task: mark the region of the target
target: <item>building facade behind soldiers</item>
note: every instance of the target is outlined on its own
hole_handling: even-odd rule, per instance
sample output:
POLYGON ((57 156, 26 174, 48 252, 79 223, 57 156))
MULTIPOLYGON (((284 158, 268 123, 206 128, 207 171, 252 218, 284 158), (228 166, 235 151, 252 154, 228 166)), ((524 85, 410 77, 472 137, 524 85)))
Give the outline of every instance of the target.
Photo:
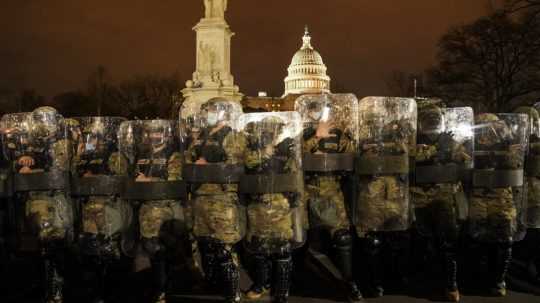
POLYGON ((300 96, 306 94, 317 94, 330 93, 330 78, 327 74, 327 69, 320 54, 313 47, 311 43, 311 37, 307 28, 306 28, 301 49, 296 52, 288 69, 288 76, 284 79, 285 89, 283 97, 268 97, 263 93, 256 97, 247 96, 243 98, 242 103, 245 112, 276 111, 294 111, 294 101, 300 96))

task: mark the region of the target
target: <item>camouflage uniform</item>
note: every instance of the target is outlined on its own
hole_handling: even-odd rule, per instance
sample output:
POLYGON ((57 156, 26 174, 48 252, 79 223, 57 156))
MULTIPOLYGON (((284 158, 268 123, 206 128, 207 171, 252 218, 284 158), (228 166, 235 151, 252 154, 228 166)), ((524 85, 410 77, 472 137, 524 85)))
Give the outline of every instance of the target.
POLYGON ((88 286, 89 296, 93 296, 95 301, 101 301, 104 294, 104 281, 107 266, 122 256, 122 235, 127 229, 131 220, 131 210, 128 204, 120 197, 120 193, 116 188, 121 184, 112 181, 112 177, 127 177, 128 165, 127 161, 118 150, 117 137, 117 131, 120 124, 125 119, 108 117, 86 117, 73 121, 69 131, 73 139, 80 143, 74 147, 75 155, 73 161, 74 189, 71 194, 76 196, 81 209, 78 243, 81 254, 81 261, 86 285, 88 286), (90 180, 101 180, 108 185, 101 185, 96 188, 95 184, 83 182, 90 180))
MULTIPOLYGON (((484 185, 479 182, 489 179, 483 176, 474 177, 472 196, 470 200, 468 225, 469 234, 472 239, 483 246, 489 246, 489 265, 494 294, 501 296, 506 294, 505 278, 508 265, 511 260, 513 242, 518 234, 519 222, 518 212, 523 196, 522 186, 484 185)), ((524 138, 520 140, 519 135, 513 133, 506 121, 502 120, 495 114, 479 114, 474 121, 481 126, 475 137, 475 173, 485 171, 520 171, 522 175, 524 157, 523 142, 526 142, 524 138)), ((519 125, 518 131, 526 129, 526 124, 519 125)), ((517 120, 518 115, 514 115, 517 120)))
MULTIPOLYGON (((238 192, 238 185, 233 182, 213 183, 192 183, 190 205, 193 221, 193 234, 197 239, 206 278, 211 284, 221 283, 227 302, 239 302, 239 281, 238 260, 232 247, 243 238, 245 233, 245 213, 241 210, 238 192)), ((240 165, 242 152, 245 145, 243 138, 232 128, 226 124, 227 117, 232 114, 231 104, 225 100, 216 98, 208 101, 201 108, 201 113, 208 114, 218 112, 224 115, 223 120, 217 120, 202 126, 199 133, 195 134, 195 129, 193 125, 191 130, 192 134, 185 158, 186 164, 195 167, 195 173, 209 166, 216 167, 223 167, 227 165, 240 165), (203 160, 205 164, 198 163, 203 160)))
POLYGON ((330 234, 333 253, 333 262, 337 266, 349 288, 348 299, 352 302, 362 301, 362 296, 353 277, 353 237, 349 213, 350 201, 346 201, 346 185, 351 179, 351 173, 354 169, 353 160, 350 156, 350 167, 346 168, 340 162, 348 162, 344 156, 349 155, 353 156, 356 152, 356 142, 358 115, 358 100, 352 95, 309 95, 298 98, 294 109, 303 115, 304 125, 302 146, 304 158, 305 186, 305 193, 304 197, 309 210, 309 226, 312 230, 312 234, 322 230, 330 234), (317 167, 316 162, 325 162, 325 165, 333 165, 332 169, 317 167), (326 160, 330 156, 339 156, 338 160, 326 160), (309 166, 313 162, 313 167, 309 166))
POLYGON ((536 284, 540 284, 540 168, 540 116, 537 110, 540 104, 536 104, 535 107, 519 107, 513 112, 527 114, 530 120, 531 130, 529 141, 529 153, 527 157, 525 166, 527 190, 527 206, 526 217, 527 233, 523 242, 522 248, 528 264, 528 271, 530 275, 530 279, 536 284))
MULTIPOLYGON (((17 222, 21 250, 32 250, 35 244, 40 249, 45 261, 45 278, 47 292, 46 297, 47 302, 63 302, 63 278, 61 272, 63 265, 63 256, 68 243, 73 239, 73 211, 71 203, 66 195, 67 177, 70 167, 70 158, 71 142, 65 138, 63 119, 52 107, 40 107, 25 117, 29 129, 4 129, 4 145, 9 157, 13 162, 13 168, 15 172, 25 176, 37 173, 57 173, 64 176, 63 181, 59 180, 54 189, 21 191, 16 193, 16 200, 23 201, 24 209, 16 209, 17 215, 22 221, 17 222), (32 159, 30 163, 21 163, 23 159, 32 159)), ((9 120, 11 115, 5 115, 2 121, 9 120)), ((42 178, 39 182, 47 182, 42 178)))
MULTIPOLYGON (((139 236, 138 255, 143 256, 148 256, 151 263, 154 281, 154 302, 164 303, 166 299, 166 288, 168 279, 167 270, 167 255, 175 245, 182 244, 187 240, 184 209, 180 200, 168 198, 163 199, 157 198, 158 192, 152 192, 143 199, 130 198, 138 208, 139 236)), ((135 185, 141 185, 153 183, 166 184, 182 180, 183 156, 178 142, 179 138, 176 131, 176 125, 173 121, 163 120, 147 120, 143 121, 130 121, 125 123, 133 124, 136 134, 133 142, 134 148, 129 147, 125 150, 135 150, 133 168, 130 174, 135 179, 135 185)))
POLYGON ((406 99, 382 98, 366 98, 360 101, 360 113, 364 115, 360 130, 359 153, 359 162, 357 166, 358 184, 358 196, 354 214, 354 223, 357 234, 361 239, 368 269, 376 296, 382 296, 384 291, 382 285, 382 270, 383 266, 382 249, 389 249, 392 260, 383 260, 396 264, 393 274, 399 279, 404 279, 409 241, 407 229, 409 228, 409 182, 408 178, 409 170, 409 158, 413 149, 411 145, 416 135, 416 105, 414 100, 406 99), (392 106, 405 106, 401 110, 392 106), (378 110, 388 111, 386 115, 378 110))
POLYGON ((276 143, 285 125, 285 121, 280 117, 263 114, 247 114, 243 117, 262 115, 264 118, 247 128, 247 146, 244 160, 245 164, 246 178, 258 178, 255 176, 267 176, 271 178, 262 182, 269 182, 273 184, 265 184, 266 189, 254 192, 246 192, 245 197, 247 205, 248 225, 246 240, 246 245, 255 266, 255 280, 248 297, 253 293, 262 294, 272 286, 273 302, 287 302, 291 280, 292 262, 291 254, 297 240, 294 227, 302 188, 282 190, 278 188, 280 182, 279 178, 286 175, 297 176, 300 171, 299 152, 293 138, 286 138, 276 143), (273 267, 275 274, 274 278, 270 275, 270 271, 273 267))
POLYGON ((416 166, 418 174, 415 185, 410 190, 415 213, 415 226, 420 235, 431 241, 444 257, 447 284, 446 289, 447 299, 451 301, 459 301, 460 297, 457 285, 457 265, 456 254, 461 225, 466 218, 466 202, 465 193, 460 180, 459 172, 472 169, 472 136, 459 141, 454 133, 459 130, 452 128, 451 121, 450 113, 457 112, 456 116, 464 116, 462 126, 471 128, 473 118, 472 111, 465 108, 453 109, 444 109, 436 105, 430 104, 419 108, 419 126, 416 153, 416 166), (442 168, 445 174, 441 174, 442 170, 437 168, 442 168), (454 175, 448 178, 444 175, 454 175))

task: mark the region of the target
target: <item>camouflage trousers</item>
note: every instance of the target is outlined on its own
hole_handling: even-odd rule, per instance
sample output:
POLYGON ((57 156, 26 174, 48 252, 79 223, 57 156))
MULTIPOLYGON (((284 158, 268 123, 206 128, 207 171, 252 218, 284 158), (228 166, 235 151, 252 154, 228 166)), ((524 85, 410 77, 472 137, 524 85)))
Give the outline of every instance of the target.
POLYGON ((263 194, 251 196, 248 200, 247 214, 248 218, 247 231, 246 239, 250 247, 256 247, 258 251, 265 252, 271 252, 275 250, 280 250, 282 246, 286 245, 293 240, 293 218, 289 200, 282 194, 263 194))
POLYGON ((89 197, 87 201, 82 204, 82 232, 94 235, 102 235, 107 238, 109 238, 122 232, 130 225, 132 218, 132 212, 130 207, 124 200, 108 197, 92 196, 94 197, 89 197))
POLYGON ((416 229, 421 235, 429 237, 434 236, 440 236, 453 238, 457 239, 460 227, 460 223, 466 219, 466 205, 465 196, 461 184, 433 184, 431 185, 419 186, 411 187, 410 191, 411 195, 411 201, 414 208, 415 222, 416 229))
POLYGON ((72 205, 63 192, 55 191, 54 193, 46 192, 33 192, 29 193, 28 198, 25 204, 25 215, 26 221, 30 230, 33 235, 37 236, 38 240, 44 242, 60 240, 67 240, 67 238, 72 237, 73 229, 73 210, 72 205))
POLYGON ((191 201, 191 205, 193 214, 193 234, 198 238, 210 238, 221 242, 228 245, 232 245, 239 242, 245 236, 245 214, 240 205, 238 196, 235 192, 223 193, 212 195, 195 195, 194 199, 191 201))
POLYGON ((310 180, 306 183, 305 189, 308 209, 309 209, 309 227, 322 227, 330 231, 331 235, 340 230, 349 230, 350 223, 343 193, 339 181, 336 176, 325 176, 323 177, 317 177, 310 180))
POLYGON ((149 239, 156 238, 162 238, 180 236, 180 234, 176 235, 174 230, 185 229, 185 216, 180 201, 168 200, 144 201, 139 210, 139 231, 141 238, 149 239))
POLYGON ((360 178, 360 182, 355 222, 356 231, 359 237, 363 237, 367 232, 374 231, 399 231, 409 229, 409 223, 408 182, 402 180, 401 176, 377 176, 375 177, 366 177, 360 178))
POLYGON ((533 228, 537 229, 540 228, 540 178, 536 177, 527 177, 527 217, 526 222, 528 228, 533 228))
POLYGON ((470 201, 468 226, 470 236, 474 239, 483 242, 511 242, 517 232, 517 211, 512 190, 512 188, 499 188, 495 189, 474 189, 470 201))

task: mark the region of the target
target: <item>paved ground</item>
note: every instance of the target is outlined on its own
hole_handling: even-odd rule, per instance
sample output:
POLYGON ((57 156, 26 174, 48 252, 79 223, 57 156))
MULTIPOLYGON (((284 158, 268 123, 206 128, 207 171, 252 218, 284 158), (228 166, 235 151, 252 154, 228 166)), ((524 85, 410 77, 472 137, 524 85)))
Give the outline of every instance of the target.
MULTIPOLYGON (((331 271, 326 271, 308 259, 305 265, 297 268, 290 303, 320 303, 345 302, 344 293, 340 283, 332 276, 331 271)), ((31 285, 28 276, 35 276, 35 267, 10 267, 4 273, 6 278, 0 284, 0 303, 22 302, 39 303, 40 294, 36 285, 31 285)), ((373 299, 368 298, 365 302, 396 303, 437 302, 437 283, 427 275, 419 274, 415 281, 411 283, 406 295, 395 292, 389 289, 385 297, 373 299)), ((140 275, 127 277, 123 275, 121 280, 111 281, 109 285, 114 285, 110 292, 107 302, 115 302, 146 303, 144 299, 145 277, 140 275)), ((462 302, 469 303, 540 303, 540 297, 516 290, 515 286, 506 298, 492 298, 476 293, 469 292, 465 288, 462 302)), ((173 303, 205 303, 220 302, 219 296, 203 295, 204 291, 200 291, 196 295, 191 289, 188 282, 182 282, 182 276, 174 289, 169 301, 173 303), (180 290, 183 286, 184 290, 180 290)), ((74 302, 83 303, 86 296, 78 291, 74 291, 71 298, 67 298, 66 303, 74 302)), ((242 284, 243 289, 248 288, 250 283, 244 272, 242 284)), ((187 281, 192 281, 193 278, 182 274, 183 278, 187 281)), ((260 302, 270 302, 266 299, 260 302)))

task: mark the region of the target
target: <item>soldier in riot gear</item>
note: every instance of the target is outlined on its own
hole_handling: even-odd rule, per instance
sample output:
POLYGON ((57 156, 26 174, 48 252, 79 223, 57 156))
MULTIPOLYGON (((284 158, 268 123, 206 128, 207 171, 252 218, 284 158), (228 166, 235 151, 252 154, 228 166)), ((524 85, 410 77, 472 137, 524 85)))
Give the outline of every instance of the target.
POLYGON ((138 256, 149 258, 151 266, 153 281, 153 293, 152 302, 161 303, 166 302, 166 292, 168 273, 167 264, 168 256, 173 247, 184 244, 187 236, 183 210, 181 201, 186 199, 185 190, 185 185, 181 179, 183 161, 182 148, 176 122, 168 120, 145 120, 141 121, 129 121, 122 124, 119 132, 121 149, 126 154, 126 158, 131 159, 130 176, 134 182, 128 182, 126 186, 126 194, 125 198, 132 202, 138 209, 139 235, 138 256))
POLYGON ((14 189, 17 202, 15 208, 17 238, 19 250, 30 250, 39 249, 44 262, 44 278, 46 286, 45 302, 58 303, 63 301, 63 290, 64 280, 63 276, 64 256, 69 244, 73 237, 73 219, 72 206, 66 194, 68 187, 68 180, 67 175, 70 169, 71 151, 70 143, 65 133, 65 125, 63 119, 53 107, 39 107, 31 113, 24 114, 7 114, 2 119, 2 129, 4 149, 13 165, 14 175, 14 189))
POLYGON ((128 228, 131 215, 129 206, 121 198, 122 177, 127 176, 128 163, 118 149, 117 133, 119 126, 125 119, 109 117, 86 117, 75 120, 82 129, 72 129, 71 134, 74 139, 79 138, 75 151, 73 162, 74 177, 72 195, 76 197, 80 204, 81 212, 80 234, 78 236, 78 245, 81 255, 82 266, 86 285, 89 285, 89 295, 93 297, 93 302, 103 302, 104 292, 104 279, 109 265, 121 257, 122 233, 128 228))
POLYGON ((358 101, 353 95, 306 95, 296 100, 295 108, 303 117, 304 124, 303 137, 303 166, 305 174, 305 191, 310 221, 310 229, 319 227, 329 232, 334 250, 334 262, 337 266, 349 288, 348 300, 352 302, 357 302, 363 299, 353 276, 353 235, 351 231, 351 224, 347 211, 349 204, 345 204, 345 195, 343 189, 344 182, 354 167, 354 155, 356 151, 358 122, 358 101))
POLYGON ((525 165, 525 169, 527 188, 527 207, 526 218, 527 232, 522 246, 527 263, 527 270, 532 281, 535 285, 540 285, 540 115, 537 110, 540 106, 540 104, 537 104, 532 107, 523 106, 516 109, 513 113, 520 113, 528 115, 530 122, 529 151, 525 165))
POLYGON ((473 113, 471 108, 445 108, 438 104, 425 102, 418 110, 418 130, 416 156, 415 186, 410 189, 412 202, 415 211, 416 227, 418 233, 432 243, 437 250, 444 256, 444 267, 446 275, 446 299, 453 302, 458 302, 460 298, 457 282, 457 248, 461 227, 467 216, 467 203, 464 190, 461 181, 466 172, 472 170, 472 135, 473 113))
POLYGON ((361 240, 361 244, 366 258, 367 271, 371 278, 372 286, 376 296, 382 296, 384 291, 383 286, 383 275, 385 262, 393 265, 392 272, 397 281, 405 279, 406 258, 409 245, 408 230, 410 224, 408 196, 408 188, 409 160, 416 136, 416 102, 411 99, 383 97, 370 97, 360 100, 360 124, 359 157, 357 162, 356 171, 358 178, 358 196, 355 202, 353 213, 353 219, 356 231, 361 240), (382 256, 383 250, 388 250, 391 258, 383 260, 382 256))
POLYGON ((241 121, 257 120, 245 125, 247 146, 245 153, 245 175, 241 182, 241 191, 244 195, 247 206, 248 225, 245 242, 247 250, 254 263, 254 283, 247 295, 247 299, 258 299, 271 288, 272 302, 284 303, 288 301, 289 288, 291 284, 292 264, 292 250, 304 243, 304 224, 301 203, 301 194, 303 190, 303 183, 301 170, 300 149, 299 130, 299 117, 297 113, 288 112, 277 114, 247 114, 242 117, 241 121))
POLYGON ((527 141, 528 119, 526 115, 518 114, 491 114, 487 113, 475 116, 475 145, 474 158, 475 168, 473 172, 473 189, 470 201, 468 224, 468 232, 473 241, 486 249, 488 255, 489 277, 489 284, 495 296, 506 296, 506 286, 505 279, 508 267, 512 257, 512 246, 514 242, 520 240, 525 229, 523 225, 523 171, 524 158, 527 141))
POLYGON ((241 113, 241 109, 238 104, 219 98, 213 98, 202 105, 198 113, 182 112, 182 118, 190 117, 190 121, 185 120, 190 138, 190 144, 186 154, 186 166, 184 172, 185 179, 190 185, 190 206, 193 210, 193 233, 196 238, 200 252, 206 280, 210 285, 221 286, 226 302, 240 302, 239 275, 239 266, 234 247, 244 236, 245 230, 245 215, 238 196, 238 185, 240 174, 243 169, 242 156, 245 142, 234 126, 241 113))

